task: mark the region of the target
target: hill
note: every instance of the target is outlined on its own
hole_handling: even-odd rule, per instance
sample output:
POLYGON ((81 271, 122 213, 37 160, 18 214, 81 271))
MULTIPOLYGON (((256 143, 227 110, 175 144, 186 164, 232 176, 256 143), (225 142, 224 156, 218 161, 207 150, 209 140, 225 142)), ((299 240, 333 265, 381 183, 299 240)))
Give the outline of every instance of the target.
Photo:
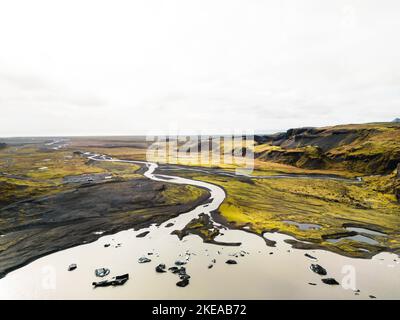
POLYGON ((400 162, 400 123, 390 122, 392 123, 378 123, 336 126, 317 128, 302 128, 290 129, 284 133, 256 136, 255 157, 264 161, 272 161, 309 169, 330 169, 348 171, 364 175, 391 174, 400 162))

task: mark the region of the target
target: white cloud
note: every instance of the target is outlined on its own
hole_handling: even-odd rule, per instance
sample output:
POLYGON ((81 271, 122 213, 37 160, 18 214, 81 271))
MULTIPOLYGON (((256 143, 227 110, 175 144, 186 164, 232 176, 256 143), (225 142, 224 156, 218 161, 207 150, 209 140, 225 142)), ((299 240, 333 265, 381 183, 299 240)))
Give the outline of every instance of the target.
POLYGON ((217 130, 225 132, 235 129, 249 129, 271 131, 290 127, 354 122, 387 121, 399 116, 400 90, 400 46, 397 40, 400 31, 399 2, 392 0, 382 2, 375 0, 304 1, 212 0, 138 1, 16 1, 0 3, 0 136, 26 135, 129 134, 164 131, 174 127, 184 131, 217 130))

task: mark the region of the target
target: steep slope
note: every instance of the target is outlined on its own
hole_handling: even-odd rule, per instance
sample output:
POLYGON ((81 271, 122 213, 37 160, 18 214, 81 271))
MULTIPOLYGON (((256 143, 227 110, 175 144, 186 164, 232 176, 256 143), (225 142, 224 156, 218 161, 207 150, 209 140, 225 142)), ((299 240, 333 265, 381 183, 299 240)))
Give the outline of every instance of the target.
POLYGON ((376 123, 357 125, 346 125, 318 128, 303 128, 291 129, 286 132, 270 135, 256 136, 255 156, 261 160, 278 162, 293 165, 301 168, 316 169, 330 169, 350 171, 365 175, 386 174, 392 173, 400 162, 400 123, 376 123))

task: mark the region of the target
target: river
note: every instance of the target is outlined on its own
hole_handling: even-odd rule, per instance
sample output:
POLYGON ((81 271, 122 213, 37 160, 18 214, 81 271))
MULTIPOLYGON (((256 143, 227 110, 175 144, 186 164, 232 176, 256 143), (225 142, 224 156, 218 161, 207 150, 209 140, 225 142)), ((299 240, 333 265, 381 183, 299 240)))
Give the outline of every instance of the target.
POLYGON ((188 184, 205 188, 211 193, 210 202, 159 225, 135 231, 131 229, 114 234, 100 237, 97 241, 54 253, 46 256, 10 273, 0 281, 0 299, 7 299, 368 299, 372 296, 383 299, 400 299, 400 271, 399 256, 389 253, 381 253, 370 259, 358 259, 346 257, 323 250, 298 250, 283 241, 293 237, 277 233, 264 234, 268 239, 276 241, 276 247, 267 247, 262 237, 240 230, 231 230, 214 222, 214 226, 223 232, 215 240, 222 242, 241 242, 240 246, 227 246, 204 243, 198 236, 192 235, 185 237, 181 242, 176 235, 171 235, 172 230, 181 229, 190 221, 201 213, 209 214, 220 207, 225 198, 225 192, 221 187, 208 183, 174 176, 155 174, 157 163, 112 159, 104 156, 89 154, 89 158, 96 161, 116 161, 143 165, 148 168, 144 174, 147 178, 168 183, 188 184), (190 284, 184 288, 176 287, 178 277, 170 272, 156 273, 155 268, 160 262, 173 267, 175 260, 185 260, 189 260, 185 266, 190 277, 190 284), (103 267, 109 268, 111 272, 106 279, 129 272, 130 278, 122 287, 93 288, 92 282, 102 280, 94 275, 94 270, 103 267), (318 263, 328 271, 328 276, 322 277, 310 270, 311 263, 318 263), (321 279, 326 277, 335 278, 341 285, 333 286, 322 283, 321 279), (150 258, 152 262, 140 264, 137 260, 144 255, 150 258), (68 266, 72 263, 77 263, 77 270, 68 271, 68 266), (225 263, 229 258, 237 261, 237 265, 229 265, 225 263), (147 236, 140 238, 135 236, 149 230, 147 236), (305 256, 306 252, 317 259, 317 262, 305 256))

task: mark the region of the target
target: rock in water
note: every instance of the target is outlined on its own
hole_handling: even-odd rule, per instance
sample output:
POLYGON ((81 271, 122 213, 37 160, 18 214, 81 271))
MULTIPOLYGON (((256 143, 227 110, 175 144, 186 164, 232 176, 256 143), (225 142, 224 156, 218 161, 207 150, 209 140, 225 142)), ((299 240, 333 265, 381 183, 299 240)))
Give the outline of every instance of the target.
POLYGON ((143 256, 139 258, 138 261, 140 263, 146 263, 151 262, 151 259, 148 258, 144 256, 143 256))
POLYGON ((185 267, 181 267, 176 273, 181 276, 184 275, 186 275, 186 268, 185 267))
POLYGON ((68 268, 68 271, 72 271, 76 269, 77 267, 77 265, 75 264, 70 264, 68 268))
POLYGON ((182 280, 188 280, 192 277, 190 275, 186 274, 185 275, 181 275, 179 278, 182 280))
POLYGON ((106 268, 100 268, 95 270, 95 275, 98 277, 102 277, 107 276, 110 272, 110 270, 106 268))
POLYGON ((307 253, 306 252, 305 256, 313 260, 317 260, 317 258, 307 253))
POLYGON ((150 231, 146 231, 141 233, 135 236, 138 238, 142 238, 146 236, 146 235, 150 233, 150 231))
POLYGON ((175 265, 180 266, 185 265, 187 262, 186 261, 178 260, 176 262, 175 260, 175 265))
POLYGON ((169 270, 173 273, 177 273, 179 270, 179 268, 174 266, 175 267, 171 267, 167 270, 169 270))
POLYGON ((317 264, 311 264, 310 269, 314 272, 318 274, 324 276, 322 275, 327 275, 327 273, 326 269, 325 269, 321 266, 317 264))
POLYGON ((160 265, 156 266, 155 271, 156 269, 156 272, 160 273, 164 273, 166 272, 165 268, 166 268, 165 264, 158 264, 160 265))
POLYGON ((129 280, 129 274, 123 274, 125 275, 116 276, 112 281, 112 285, 115 286, 123 285, 125 282, 129 280))
POLYGON ((226 261, 226 264, 237 264, 237 262, 235 260, 231 259, 230 259, 226 261))
POLYGON ((105 287, 110 286, 112 285, 112 281, 104 280, 105 281, 93 282, 92 281, 92 285, 96 288, 97 287, 105 287))
POLYGON ((325 279, 321 279, 323 283, 330 285, 339 285, 339 283, 333 278, 323 278, 325 279))
POLYGON ((91 284, 95 287, 103 287, 114 286, 118 286, 122 285, 127 282, 129 278, 129 274, 126 274, 118 276, 115 277, 111 280, 106 280, 98 282, 94 282, 91 284))
POLYGON ((189 283, 189 279, 185 279, 187 278, 184 279, 176 283, 177 286, 180 287, 186 287, 189 283))

